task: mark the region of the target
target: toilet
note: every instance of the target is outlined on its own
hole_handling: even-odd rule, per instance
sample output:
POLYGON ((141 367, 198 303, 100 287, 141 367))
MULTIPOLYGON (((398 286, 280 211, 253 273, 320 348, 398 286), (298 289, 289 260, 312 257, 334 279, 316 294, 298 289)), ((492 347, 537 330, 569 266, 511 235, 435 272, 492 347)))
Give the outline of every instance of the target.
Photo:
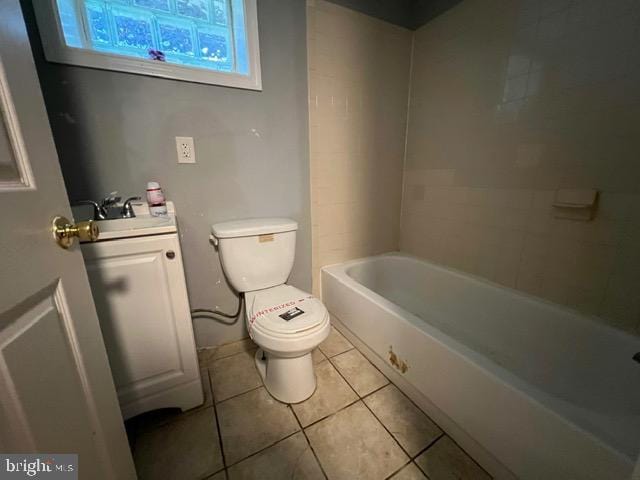
POLYGON ((217 247, 224 272, 232 287, 245 296, 245 321, 250 336, 259 347, 255 356, 255 362, 266 388, 273 397, 285 403, 298 403, 310 397, 316 389, 316 380, 311 353, 330 333, 330 323, 328 311, 321 301, 308 293, 286 284, 294 262, 297 222, 286 218, 258 218, 232 221, 214 224, 211 229, 214 243, 217 247))

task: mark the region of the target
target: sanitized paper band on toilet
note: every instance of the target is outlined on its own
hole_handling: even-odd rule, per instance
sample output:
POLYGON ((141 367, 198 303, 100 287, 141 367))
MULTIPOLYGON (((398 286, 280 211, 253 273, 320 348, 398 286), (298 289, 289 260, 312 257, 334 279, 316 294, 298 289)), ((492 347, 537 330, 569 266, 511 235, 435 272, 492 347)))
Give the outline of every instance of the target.
POLYGON ((277 316, 288 322, 289 321, 305 313, 305 311, 298 307, 299 305, 308 300, 314 297, 310 295, 295 301, 291 301, 275 305, 274 306, 262 309, 252 315, 249 321, 249 328, 248 328, 251 339, 252 337, 252 330, 254 322, 259 318, 268 314, 277 312, 280 310, 287 308, 287 311, 277 316))

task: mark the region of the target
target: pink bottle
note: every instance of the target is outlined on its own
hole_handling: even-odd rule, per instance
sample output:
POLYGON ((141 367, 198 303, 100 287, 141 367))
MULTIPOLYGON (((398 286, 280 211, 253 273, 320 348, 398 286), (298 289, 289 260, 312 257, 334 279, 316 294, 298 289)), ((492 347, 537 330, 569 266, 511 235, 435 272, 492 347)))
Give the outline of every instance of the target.
POLYGON ((150 216, 167 216, 167 211, 166 202, 164 194, 158 182, 148 182, 146 192, 146 196, 149 208, 150 216))

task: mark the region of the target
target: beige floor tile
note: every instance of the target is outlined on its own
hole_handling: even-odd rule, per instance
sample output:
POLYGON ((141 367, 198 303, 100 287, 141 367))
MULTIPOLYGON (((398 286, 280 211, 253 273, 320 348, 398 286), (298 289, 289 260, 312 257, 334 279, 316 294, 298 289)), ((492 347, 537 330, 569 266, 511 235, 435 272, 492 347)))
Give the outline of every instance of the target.
POLYGON ((298 432, 263 451, 240 462, 228 470, 229 480, 278 480, 282 479, 299 480, 305 480, 324 479, 324 476, 307 441, 302 432, 298 432))
POLYGON ((309 427, 305 430, 323 468, 330 480, 363 479, 374 480, 386 478, 409 460, 402 450, 361 401, 309 427))
POLYGON ((209 368, 214 398, 216 402, 221 402, 233 396, 249 391, 262 385, 262 381, 255 365, 254 356, 255 351, 245 351, 220 359, 214 361, 209 368))
POLYGON ((206 480, 226 480, 227 478, 224 470, 221 471, 211 476, 206 478, 206 480))
POLYGON ((200 368, 204 368, 208 367, 211 362, 216 359, 216 355, 217 353, 218 347, 212 346, 214 347, 206 347, 198 348, 197 353, 198 361, 200 365, 200 368))
POLYGON ((430 480, 456 480, 460 479, 471 480, 489 480, 492 478, 478 465, 459 447, 447 436, 444 436, 431 447, 414 460, 417 464, 430 480))
POLYGON ((365 396, 389 383, 388 379, 381 373, 356 349, 353 349, 334 357, 330 360, 351 386, 361 397, 365 396))
POLYGON ((317 364, 325 360, 326 360, 326 356, 321 352, 319 348, 317 348, 312 351, 312 359, 314 364, 317 364))
POLYGON ((273 399, 267 392, 265 388, 261 387, 217 404, 218 418, 227 465, 231 465, 297 431, 299 427, 292 412, 288 406, 273 399))
POLYGON ((258 347, 249 337, 238 341, 224 344, 219 346, 199 348, 198 351, 198 359, 202 368, 210 366, 211 363, 218 359, 230 356, 241 352, 254 350, 258 347))
POLYGON ((377 417, 393 435, 402 446, 412 457, 416 455, 442 434, 440 428, 434 423, 397 388, 392 384, 365 398, 364 401, 377 417))
POLYGON ((328 357, 332 357, 339 354, 351 349, 355 347, 338 331, 333 327, 331 327, 331 331, 328 337, 321 343, 319 347, 322 352, 328 357))
POLYGON ((391 476, 391 480, 427 480, 425 476, 414 463, 410 463, 399 472, 392 477, 391 476))
POLYGON ((335 412, 353 402, 358 398, 355 393, 344 380, 330 362, 323 362, 315 366, 315 370, 317 381, 317 388, 313 395, 305 401, 297 404, 291 405, 303 427, 307 426, 316 421, 335 412))
POLYGON ((215 416, 213 408, 209 408, 185 416, 159 428, 143 434, 137 438, 133 453, 138 475, 141 480, 154 479, 179 478, 186 480, 203 478, 223 468, 222 456, 218 439, 215 416))
POLYGON ((253 351, 258 347, 250 338, 246 338, 241 340, 234 342, 224 344, 217 347, 217 351, 214 359, 223 358, 240 352, 253 351))

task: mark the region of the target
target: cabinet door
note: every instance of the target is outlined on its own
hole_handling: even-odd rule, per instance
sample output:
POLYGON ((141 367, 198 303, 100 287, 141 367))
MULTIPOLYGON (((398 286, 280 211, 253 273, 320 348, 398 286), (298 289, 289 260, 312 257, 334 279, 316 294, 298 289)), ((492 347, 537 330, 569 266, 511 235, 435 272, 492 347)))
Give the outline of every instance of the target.
POLYGON ((183 383, 196 381, 199 389, 199 374, 179 242, 176 234, 171 234, 83 244, 82 250, 119 398, 125 418, 153 408, 170 407, 189 408, 194 405, 162 404, 163 400, 170 403, 176 400, 161 393, 183 383), (145 397, 158 400, 147 401, 146 407, 139 408, 133 405, 144 401, 145 397))

